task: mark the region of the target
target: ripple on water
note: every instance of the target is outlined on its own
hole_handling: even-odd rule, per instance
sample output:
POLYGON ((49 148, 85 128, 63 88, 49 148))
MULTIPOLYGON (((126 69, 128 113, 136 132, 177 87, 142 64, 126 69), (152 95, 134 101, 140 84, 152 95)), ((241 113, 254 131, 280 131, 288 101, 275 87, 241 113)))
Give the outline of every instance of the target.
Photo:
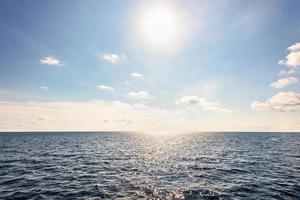
POLYGON ((205 133, 168 136, 157 136, 117 133, 0 133, 0 199, 118 199, 300 199, 300 134, 276 133, 205 133))

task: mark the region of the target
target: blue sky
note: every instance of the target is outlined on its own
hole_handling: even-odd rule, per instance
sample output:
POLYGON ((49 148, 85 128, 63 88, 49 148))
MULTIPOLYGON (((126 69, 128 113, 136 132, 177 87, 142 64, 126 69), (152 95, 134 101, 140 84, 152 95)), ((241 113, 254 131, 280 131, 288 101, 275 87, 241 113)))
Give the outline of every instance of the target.
POLYGON ((233 0, 201 1, 87 1, 27 1, 1 0, 0 5, 0 117, 2 130, 47 130, 53 128, 59 130, 71 129, 96 130, 130 130, 155 129, 200 130, 300 130, 300 116, 297 111, 300 104, 299 70, 300 64, 299 50, 297 45, 300 41, 300 2, 295 0, 237 1, 233 0), (71 108, 88 117, 82 118, 80 122, 67 114, 71 108), (119 110, 115 110, 116 104, 123 105, 122 110, 123 117, 118 117, 119 110), (47 108, 54 103, 64 114, 47 108), (161 23, 161 30, 150 32, 161 23), (102 107, 112 107, 107 111, 102 107), (63 124, 56 126, 58 120, 63 124), (94 121, 89 124, 85 120, 94 121))

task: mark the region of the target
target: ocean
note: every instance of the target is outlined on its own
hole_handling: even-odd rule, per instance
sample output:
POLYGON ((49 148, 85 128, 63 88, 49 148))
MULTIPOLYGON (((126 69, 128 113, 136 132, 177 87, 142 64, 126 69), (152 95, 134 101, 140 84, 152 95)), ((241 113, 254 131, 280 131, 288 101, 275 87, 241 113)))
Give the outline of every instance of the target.
POLYGON ((24 133, 0 133, 0 199, 267 199, 300 199, 300 134, 294 133, 212 133, 200 133, 157 135, 133 133, 101 132, 28 132, 24 133))

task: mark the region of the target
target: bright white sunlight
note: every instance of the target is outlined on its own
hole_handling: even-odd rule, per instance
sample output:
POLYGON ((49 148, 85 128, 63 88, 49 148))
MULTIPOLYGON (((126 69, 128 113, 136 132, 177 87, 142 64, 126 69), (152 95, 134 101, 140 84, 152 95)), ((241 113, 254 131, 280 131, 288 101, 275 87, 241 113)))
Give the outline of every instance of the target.
POLYGON ((162 45, 162 46, 175 40, 177 35, 180 28, 178 24, 176 22, 176 14, 171 12, 173 11, 165 7, 159 7, 157 8, 153 8, 148 10, 142 18, 142 23, 143 33, 145 37, 146 40, 149 40, 149 42, 158 44, 162 45))
POLYGON ((140 31, 137 33, 137 37, 146 45, 143 47, 149 50, 164 51, 171 51, 178 48, 181 44, 183 39, 183 33, 186 28, 184 25, 184 21, 180 13, 180 9, 174 7, 169 3, 165 2, 161 3, 151 3, 144 4, 139 8, 138 8, 135 14, 134 21, 136 20, 137 24, 136 29, 140 31))

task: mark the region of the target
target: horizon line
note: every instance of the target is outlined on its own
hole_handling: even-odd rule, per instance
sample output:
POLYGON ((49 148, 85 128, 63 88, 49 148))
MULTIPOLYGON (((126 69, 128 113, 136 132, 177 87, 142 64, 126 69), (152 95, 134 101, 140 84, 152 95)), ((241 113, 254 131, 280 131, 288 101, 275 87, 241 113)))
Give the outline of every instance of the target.
POLYGON ((239 130, 231 131, 225 130, 227 131, 124 131, 100 130, 0 130, 0 133, 39 133, 37 132, 46 133, 93 133, 97 133, 95 132, 102 133, 153 133, 151 132, 156 133, 187 133, 298 133, 299 135, 300 131, 245 131, 239 130))

